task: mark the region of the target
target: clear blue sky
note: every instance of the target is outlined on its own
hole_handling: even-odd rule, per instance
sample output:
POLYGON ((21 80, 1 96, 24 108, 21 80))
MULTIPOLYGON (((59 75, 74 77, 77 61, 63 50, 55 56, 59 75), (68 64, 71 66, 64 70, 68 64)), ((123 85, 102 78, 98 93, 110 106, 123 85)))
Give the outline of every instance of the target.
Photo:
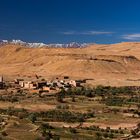
POLYGON ((110 43, 114 43, 124 41, 140 41, 140 0, 0 0, 0 39, 20 39, 24 41, 33 42, 56 43, 62 43, 77 42, 81 43, 83 42, 110 43))

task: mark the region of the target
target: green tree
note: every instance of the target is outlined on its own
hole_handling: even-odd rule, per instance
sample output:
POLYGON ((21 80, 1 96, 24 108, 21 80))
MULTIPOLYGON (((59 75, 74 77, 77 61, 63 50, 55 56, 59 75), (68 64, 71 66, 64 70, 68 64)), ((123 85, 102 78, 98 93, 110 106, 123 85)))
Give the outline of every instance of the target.
POLYGON ((72 133, 77 133, 77 130, 75 128, 71 128, 70 126, 69 131, 72 133))
POLYGON ((106 139, 108 137, 108 133, 104 133, 103 135, 106 139))
POLYGON ((75 102, 75 96, 72 96, 72 102, 75 102))
POLYGON ((102 134, 100 132, 96 132, 96 140, 102 140, 102 134))
POLYGON ((58 93, 57 94, 56 99, 57 101, 62 103, 65 96, 65 90, 63 89, 58 93))
POLYGON ((114 134, 113 133, 109 133, 108 137, 112 139, 113 137, 114 139, 114 134))
POLYGON ((29 119, 33 124, 37 119, 36 114, 35 113, 31 113, 33 114, 30 114, 28 118, 29 118, 29 119))

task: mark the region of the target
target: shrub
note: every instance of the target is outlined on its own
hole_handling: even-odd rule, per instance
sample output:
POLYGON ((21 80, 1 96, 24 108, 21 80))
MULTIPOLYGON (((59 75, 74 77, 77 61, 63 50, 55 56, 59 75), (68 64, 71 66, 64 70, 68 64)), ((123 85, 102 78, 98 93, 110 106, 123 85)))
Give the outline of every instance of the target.
POLYGON ((8 136, 8 134, 4 131, 1 132, 2 136, 8 136))
POLYGON ((41 125, 41 129, 44 130, 49 129, 53 129, 53 127, 48 124, 50 123, 42 123, 41 125))
POLYGON ((53 135, 53 140, 60 140, 60 136, 56 135, 54 137, 53 135))
POLYGON ((68 105, 60 104, 61 105, 57 105, 56 108, 59 109, 69 109, 69 106, 68 105))
POLYGON ((83 113, 85 114, 79 113, 78 113, 62 110, 64 111, 58 110, 49 110, 49 111, 37 113, 37 117, 38 116, 42 118, 45 118, 45 120, 54 121, 58 121, 62 122, 60 121, 69 122, 83 122, 85 119, 87 114, 83 113))
POLYGON ((29 119, 33 124, 37 119, 36 114, 35 113, 31 113, 28 118, 29 118, 29 119))
POLYGON ((108 133, 104 133, 103 135, 106 139, 108 137, 108 133))
POLYGON ((101 140, 102 138, 102 134, 99 132, 94 133, 96 134, 96 140, 101 140))
POLYGON ((61 103, 62 103, 65 96, 65 93, 62 89, 61 92, 57 93, 56 98, 57 101, 61 103))
POLYGON ((72 133, 77 133, 77 130, 75 128, 71 128, 70 126, 69 131, 72 133))
POLYGON ((109 133, 108 137, 112 139, 113 137, 114 139, 114 134, 113 133, 109 133))

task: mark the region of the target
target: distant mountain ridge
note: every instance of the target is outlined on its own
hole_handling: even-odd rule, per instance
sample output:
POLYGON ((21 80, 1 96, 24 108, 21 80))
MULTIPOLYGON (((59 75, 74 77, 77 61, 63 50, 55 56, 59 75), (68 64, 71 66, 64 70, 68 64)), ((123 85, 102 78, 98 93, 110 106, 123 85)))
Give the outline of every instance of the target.
POLYGON ((5 44, 9 44, 22 45, 29 47, 32 47, 30 48, 35 47, 48 47, 63 48, 80 48, 88 46, 90 43, 82 43, 82 44, 74 42, 67 44, 59 44, 61 43, 52 44, 38 43, 33 43, 25 42, 21 40, 10 40, 12 41, 5 40, 1 40, 0 43, 1 45, 5 44))

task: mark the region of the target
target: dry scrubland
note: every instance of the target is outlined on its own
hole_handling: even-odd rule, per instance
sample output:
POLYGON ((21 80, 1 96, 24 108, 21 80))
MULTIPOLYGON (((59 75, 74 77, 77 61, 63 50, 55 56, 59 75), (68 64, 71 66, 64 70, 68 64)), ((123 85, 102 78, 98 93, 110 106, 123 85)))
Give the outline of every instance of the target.
POLYGON ((51 78, 56 76, 60 76, 67 75, 73 78, 90 78, 95 79, 88 82, 95 85, 103 84, 104 85, 139 85, 140 79, 140 43, 119 43, 121 44, 103 45, 92 45, 85 48, 29 48, 22 46, 14 45, 10 44, 0 48, 0 73, 7 76, 24 76, 22 77, 29 76, 33 76, 36 74, 40 75, 44 77, 51 78))

